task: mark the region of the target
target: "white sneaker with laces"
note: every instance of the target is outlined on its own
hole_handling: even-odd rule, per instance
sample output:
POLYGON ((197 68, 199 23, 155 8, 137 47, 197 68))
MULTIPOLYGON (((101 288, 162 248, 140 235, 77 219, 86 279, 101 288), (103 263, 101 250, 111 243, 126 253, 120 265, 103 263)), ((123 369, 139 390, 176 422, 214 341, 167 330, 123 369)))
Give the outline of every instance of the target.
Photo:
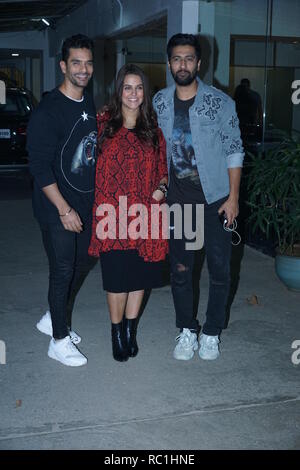
POLYGON ((191 329, 184 328, 182 332, 178 336, 175 341, 179 341, 175 348, 173 353, 173 357, 178 360, 191 360, 194 355, 194 351, 198 349, 197 335, 189 330, 191 329))
MULTIPOLYGON (((52 337, 53 335, 52 323, 50 311, 48 309, 46 312, 40 320, 36 325, 37 329, 41 332, 52 337)), ((68 329, 71 340, 74 344, 78 344, 81 342, 81 338, 75 331, 68 329)))
POLYGON ((70 336, 67 336, 61 340, 56 340, 52 338, 49 345, 48 354, 49 357, 58 361, 65 365, 74 367, 79 366, 85 365, 87 363, 87 359, 77 348, 71 341, 70 336))
POLYGON ((201 334, 199 343, 200 345, 199 354, 200 358, 204 359, 205 360, 211 360, 218 359, 216 358, 220 355, 219 348, 219 341, 220 343, 218 336, 210 336, 205 334, 201 334))

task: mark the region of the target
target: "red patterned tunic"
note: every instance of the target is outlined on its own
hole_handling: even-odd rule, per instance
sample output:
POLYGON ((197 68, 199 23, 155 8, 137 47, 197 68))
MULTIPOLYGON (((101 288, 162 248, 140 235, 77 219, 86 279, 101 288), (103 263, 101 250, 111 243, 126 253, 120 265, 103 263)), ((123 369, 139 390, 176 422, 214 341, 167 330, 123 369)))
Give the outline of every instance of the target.
MULTIPOLYGON (((88 253, 93 256, 99 257, 101 253, 113 250, 125 250, 132 249, 137 250, 139 255, 146 261, 155 262, 163 260, 168 252, 168 241, 161 238, 161 229, 159 239, 151 239, 151 204, 160 205, 152 199, 152 195, 163 177, 167 177, 166 146, 162 132, 159 128, 159 149, 154 151, 153 146, 139 140, 134 131, 122 127, 113 138, 105 139, 98 157, 96 169, 95 194, 95 200, 93 210, 93 221, 92 236, 88 253), (138 218, 146 223, 147 236, 131 238, 128 234, 128 228, 131 222, 138 218), (143 204, 147 209, 147 213, 133 210, 132 214, 128 217, 127 212, 133 204, 143 204), (103 204, 110 204, 116 214, 115 222, 108 216, 111 212, 103 208, 103 204), (127 197, 125 211, 121 200, 125 200, 123 196, 127 197), (99 228, 101 224, 102 234, 99 239, 99 228), (104 231, 108 237, 102 236, 104 231), (143 213, 143 219, 139 216, 143 213)), ((108 115, 97 116, 98 128, 98 135, 102 134, 108 115)))

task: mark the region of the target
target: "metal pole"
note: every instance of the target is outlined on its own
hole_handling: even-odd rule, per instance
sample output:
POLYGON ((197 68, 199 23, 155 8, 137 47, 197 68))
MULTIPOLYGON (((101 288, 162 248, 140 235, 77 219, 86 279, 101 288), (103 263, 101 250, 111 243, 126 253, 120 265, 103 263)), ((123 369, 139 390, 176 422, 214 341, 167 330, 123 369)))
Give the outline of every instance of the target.
POLYGON ((267 59, 268 47, 269 39, 268 41, 269 33, 269 23, 270 25, 269 17, 273 0, 267 0, 267 14, 266 29, 265 50, 265 54, 264 75, 264 87, 263 108, 263 122, 262 143, 262 150, 264 150, 265 141, 266 119, 266 108, 267 86, 267 59))

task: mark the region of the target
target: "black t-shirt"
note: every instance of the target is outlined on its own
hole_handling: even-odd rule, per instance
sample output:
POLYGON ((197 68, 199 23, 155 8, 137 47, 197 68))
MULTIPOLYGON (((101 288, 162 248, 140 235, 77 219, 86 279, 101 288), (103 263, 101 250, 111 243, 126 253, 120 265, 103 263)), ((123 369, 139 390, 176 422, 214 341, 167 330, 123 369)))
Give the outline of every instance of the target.
POLYGON ((194 150, 191 133, 189 115, 189 109, 194 103, 195 97, 189 100, 183 101, 178 98, 175 91, 174 100, 174 121, 172 141, 172 155, 170 167, 170 172, 168 196, 168 200, 172 202, 189 203, 196 203, 200 204, 205 202, 205 197, 202 188, 196 163, 194 150))
POLYGON ((42 188, 51 184, 56 183, 65 200, 79 213, 83 221, 90 215, 94 196, 94 184, 97 138, 96 112, 92 98, 85 92, 82 101, 76 101, 67 97, 57 89, 46 95, 33 113, 28 127, 27 138, 27 147, 29 155, 30 170, 34 178, 34 189, 33 202, 34 214, 40 222, 59 221, 58 212, 56 208, 43 193, 42 188))

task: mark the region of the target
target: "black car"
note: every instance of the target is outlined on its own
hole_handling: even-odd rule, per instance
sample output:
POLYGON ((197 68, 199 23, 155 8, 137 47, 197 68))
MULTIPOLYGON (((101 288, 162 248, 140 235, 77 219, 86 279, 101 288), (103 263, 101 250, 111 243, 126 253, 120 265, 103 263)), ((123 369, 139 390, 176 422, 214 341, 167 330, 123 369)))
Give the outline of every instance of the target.
POLYGON ((28 122, 33 108, 33 101, 29 92, 23 89, 17 88, 6 88, 6 104, 0 104, 0 172, 21 171, 28 168, 28 163, 26 147, 26 134, 28 122))

